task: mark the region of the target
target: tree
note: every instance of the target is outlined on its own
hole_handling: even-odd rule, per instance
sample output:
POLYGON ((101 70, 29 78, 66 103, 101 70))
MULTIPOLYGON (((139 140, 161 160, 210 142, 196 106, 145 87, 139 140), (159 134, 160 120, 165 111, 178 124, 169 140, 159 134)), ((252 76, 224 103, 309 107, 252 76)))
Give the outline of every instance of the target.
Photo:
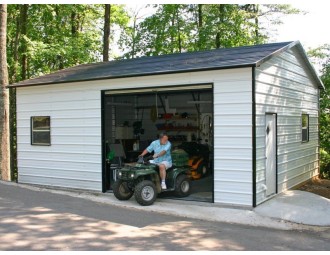
POLYGON ((104 9, 105 9, 104 14, 104 23, 103 48, 103 61, 109 61, 109 49, 110 31, 110 21, 111 5, 109 4, 105 4, 104 9))
POLYGON ((324 45, 320 47, 309 51, 308 53, 314 63, 321 66, 321 80, 325 86, 325 90, 321 90, 320 95, 320 114, 319 118, 320 146, 320 175, 321 177, 330 179, 330 45, 324 45))
POLYGON ((320 115, 319 119, 320 127, 320 131, 321 163, 321 175, 322 177, 330 179, 330 46, 328 45, 326 46, 327 54, 326 60, 323 65, 321 78, 325 86, 325 90, 321 91, 320 98, 320 115))
POLYGON ((9 96, 8 91, 6 87, 8 84, 7 56, 6 49, 7 21, 7 4, 1 4, 0 7, 0 83, 1 87, 0 100, 0 130, 1 150, 0 154, 1 172, 1 180, 11 180, 10 167, 10 159, 9 128, 9 96))
POLYGON ((282 24, 282 18, 287 15, 290 15, 302 13, 302 11, 296 8, 294 8, 288 4, 262 4, 264 5, 256 4, 245 4, 240 7, 246 12, 247 16, 252 22, 251 24, 254 29, 255 44, 259 44, 261 43, 270 36, 272 32, 276 31, 276 26, 282 24), (271 30, 268 28, 272 28, 271 30))
POLYGON ((274 27, 279 24, 283 15, 295 14, 299 12, 298 10, 293 8, 289 5, 263 5, 249 4, 245 5, 233 4, 164 4, 162 5, 149 5, 149 8, 153 9, 153 14, 147 17, 139 23, 131 22, 131 26, 125 29, 120 41, 120 48, 126 52, 123 57, 130 58, 136 56, 153 55, 157 55, 181 52, 204 50, 218 48, 223 48, 264 43, 269 36, 268 31, 264 28, 266 21, 274 27))
POLYGON ((140 23, 144 20, 145 16, 144 15, 146 14, 141 14, 141 11, 149 8, 148 5, 144 5, 135 9, 127 9, 127 16, 129 19, 126 26, 122 29, 118 43, 119 48, 124 52, 121 58, 135 58, 137 55, 141 50, 140 46, 142 45, 142 33, 140 33, 140 23))
POLYGON ((191 42, 189 42, 190 36, 189 34, 192 30, 192 24, 190 20, 191 16, 189 5, 177 4, 168 4, 164 5, 153 5, 150 7, 155 9, 155 13, 151 16, 147 17, 137 25, 136 23, 137 19, 135 14, 135 21, 132 26, 124 32, 129 33, 125 38, 130 38, 129 45, 122 44, 121 48, 129 52, 126 57, 134 55, 157 55, 173 53, 178 53, 186 51, 190 46, 191 42), (134 52, 134 54, 130 53, 134 52))
POLYGON ((28 4, 24 4, 20 6, 20 23, 19 21, 20 27, 20 35, 22 36, 21 41, 22 39, 21 45, 21 49, 19 50, 22 54, 21 61, 21 68, 22 68, 21 72, 22 80, 25 80, 27 77, 27 70, 28 66, 27 61, 28 61, 27 56, 27 29, 28 23, 27 25, 28 13, 28 4))
POLYGON ((118 43, 117 38, 120 38, 120 36, 124 30, 128 23, 130 18, 126 10, 124 5, 120 5, 112 4, 109 10, 108 11, 109 17, 108 21, 104 20, 104 31, 103 35, 107 38, 108 42, 103 43, 104 47, 108 46, 107 51, 108 49, 108 53, 102 54, 109 56, 108 60, 111 57, 115 58, 114 53, 109 49, 116 48, 117 48, 118 43))

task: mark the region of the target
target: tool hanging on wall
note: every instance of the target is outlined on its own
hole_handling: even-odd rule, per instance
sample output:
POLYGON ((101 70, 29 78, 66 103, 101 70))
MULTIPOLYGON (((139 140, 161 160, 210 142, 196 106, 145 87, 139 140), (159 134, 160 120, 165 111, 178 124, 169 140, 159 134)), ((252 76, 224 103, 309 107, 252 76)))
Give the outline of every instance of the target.
MULTIPOLYGON (((142 124, 144 112, 144 108, 142 108, 142 110, 141 119, 137 121, 136 120, 133 124, 134 133, 135 135, 144 134, 144 129, 142 128, 142 124)), ((139 116, 139 111, 138 114, 139 116)), ((137 117, 139 117, 138 115, 137 117)))
POLYGON ((157 119, 157 115, 158 117, 157 112, 157 108, 158 107, 154 106, 150 109, 150 118, 152 122, 155 122, 157 119))
POLYGON ((166 113, 168 113, 175 114, 176 112, 176 108, 170 108, 169 104, 169 100, 167 96, 165 98, 165 103, 166 113))
POLYGON ((155 96, 155 105, 151 108, 150 113, 150 118, 152 122, 155 122, 157 120, 158 116, 158 107, 157 103, 158 104, 157 98, 158 96, 156 91, 155 96))
POLYGON ((202 140, 203 144, 205 141, 206 143, 212 141, 210 140, 211 136, 212 122, 212 118, 211 114, 207 113, 203 113, 205 114, 201 114, 201 121, 200 128, 202 140))
POLYGON ((157 119, 158 117, 158 95, 156 91, 155 97, 156 101, 155 99, 156 103, 156 109, 157 119))

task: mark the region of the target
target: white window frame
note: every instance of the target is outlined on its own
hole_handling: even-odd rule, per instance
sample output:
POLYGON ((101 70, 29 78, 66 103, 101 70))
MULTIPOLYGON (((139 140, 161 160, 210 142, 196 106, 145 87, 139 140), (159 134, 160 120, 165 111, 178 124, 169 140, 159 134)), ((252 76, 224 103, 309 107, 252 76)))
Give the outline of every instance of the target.
POLYGON ((301 141, 302 143, 306 143, 309 142, 309 125, 310 127, 309 120, 310 122, 309 114, 305 113, 302 113, 301 118, 301 141), (304 116, 307 116, 307 127, 304 127, 303 124, 303 120, 304 116), (307 130, 307 140, 303 140, 303 130, 307 130))
POLYGON ((31 116, 31 145, 48 146, 52 145, 51 144, 51 120, 50 116, 31 116), (48 118, 49 118, 49 127, 50 128, 41 130, 39 129, 34 129, 34 118, 43 118, 41 117, 48 118), (49 132, 49 143, 34 142, 34 133, 37 132, 49 132))

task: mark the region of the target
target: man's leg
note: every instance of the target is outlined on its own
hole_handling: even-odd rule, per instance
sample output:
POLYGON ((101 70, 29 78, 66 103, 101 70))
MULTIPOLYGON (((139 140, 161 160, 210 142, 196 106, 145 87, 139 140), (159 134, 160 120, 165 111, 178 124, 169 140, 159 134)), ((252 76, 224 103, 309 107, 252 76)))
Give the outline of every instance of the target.
POLYGON ((162 181, 165 181, 166 175, 166 168, 164 164, 160 164, 159 167, 160 176, 162 181))
POLYGON ((160 164, 159 166, 159 170, 161 179, 161 185, 162 189, 167 189, 165 181, 166 175, 166 166, 164 164, 160 164))

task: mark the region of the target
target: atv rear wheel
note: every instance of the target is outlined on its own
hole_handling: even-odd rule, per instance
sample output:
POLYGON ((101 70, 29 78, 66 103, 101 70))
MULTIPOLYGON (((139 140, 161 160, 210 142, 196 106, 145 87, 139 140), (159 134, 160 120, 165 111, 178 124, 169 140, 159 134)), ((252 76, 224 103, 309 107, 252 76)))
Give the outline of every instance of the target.
POLYGON ((176 180, 175 189, 175 195, 178 197, 185 197, 189 195, 190 195, 191 187, 190 183, 190 179, 185 175, 179 175, 176 180))
POLYGON ((197 173, 201 175, 203 177, 207 176, 209 171, 208 167, 207 166, 205 163, 201 163, 198 167, 197 169, 197 173))
POLYGON ((129 188, 128 183, 127 181, 119 180, 118 180, 114 182, 113 186, 113 190, 115 197, 119 200, 128 200, 132 197, 134 192, 129 188))
POLYGON ((157 190, 155 185, 152 181, 146 180, 141 181, 143 182, 138 183, 135 187, 135 193, 134 191, 136 201, 141 205, 144 206, 152 205, 156 199, 157 195, 157 190))

